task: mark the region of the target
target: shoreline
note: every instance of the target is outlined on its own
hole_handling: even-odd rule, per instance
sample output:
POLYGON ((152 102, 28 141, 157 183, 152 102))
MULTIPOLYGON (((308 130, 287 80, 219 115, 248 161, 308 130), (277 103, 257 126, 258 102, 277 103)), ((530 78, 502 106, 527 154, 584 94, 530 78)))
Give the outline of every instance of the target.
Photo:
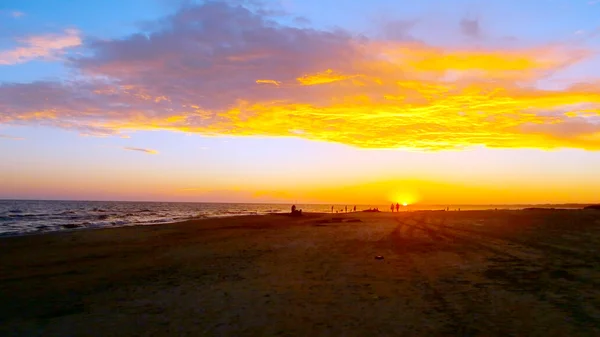
POLYGON ((243 217, 269 216, 275 214, 288 214, 286 213, 267 213, 265 214, 243 214, 221 215, 215 216, 193 217, 171 221, 152 223, 134 223, 119 225, 105 226, 107 227, 97 226, 87 227, 83 226, 75 228, 67 228, 63 227, 60 229, 47 231, 31 232, 12 234, 0 235, 0 240, 9 237, 16 237, 36 235, 44 235, 56 233, 67 233, 91 230, 114 229, 132 227, 145 227, 156 226, 169 225, 192 221, 199 221, 243 217))
MULTIPOLYGON (((153 227, 182 224, 188 222, 207 221, 223 219, 251 217, 286 216, 289 212, 271 212, 273 213, 255 214, 223 215, 219 216, 201 217, 194 217, 173 221, 158 223, 146 223, 122 225, 118 225, 107 227, 90 227, 68 228, 42 232, 31 232, 15 234, 0 235, 0 240, 9 238, 29 236, 48 235, 62 233, 70 233, 86 231, 104 230, 137 227, 153 227)), ((417 214, 422 213, 463 212, 534 212, 569 211, 581 211, 590 212, 595 210, 588 210, 577 208, 536 208, 508 209, 463 210, 458 211, 456 210, 408 210, 397 212, 382 211, 376 212, 361 211, 342 213, 318 212, 304 212, 305 215, 324 215, 339 216, 351 214, 361 214, 365 213, 372 214, 399 214, 412 213, 417 214)))
POLYGON ((89 227, 69 228, 65 228, 57 230, 42 232, 33 232, 4 235, 0 235, 0 239, 17 237, 30 236, 47 235, 65 233, 70 233, 86 231, 106 230, 136 227, 155 227, 179 224, 187 222, 192 222, 209 220, 230 218, 247 217, 268 216, 271 214, 258 214, 254 215, 243 214, 239 215, 233 215, 221 216, 198 218, 191 218, 168 222, 158 223, 146 223, 122 225, 107 227, 89 227))
MULTIPOLYGON (((193 219, 216 218, 245 215, 262 215, 272 213, 287 213, 290 205, 278 204, 231 204, 209 203, 141 203, 133 202, 123 203, 117 202, 57 201, 5 201, 0 201, 0 237, 7 237, 38 234, 94 228, 104 228, 136 226, 145 226, 176 223, 193 219)), ((402 207, 401 212, 415 212, 438 211, 446 209, 466 211, 467 210, 493 210, 499 208, 494 205, 480 205, 476 206, 460 205, 422 205, 417 204, 402 207)), ((334 214, 343 214, 347 206, 339 205, 311 205, 297 204, 305 212, 330 213, 331 207, 340 212, 334 214)), ((504 210, 535 208, 555 208, 566 207, 570 209, 575 205, 548 205, 536 207, 529 205, 502 205, 499 209, 504 210)), ((357 205, 358 211, 372 209, 373 205, 357 205)), ((389 205, 378 205, 383 214, 389 211, 389 205)))
MULTIPOLYGON (((254 218, 259 217, 284 216, 289 216, 289 213, 269 213, 267 214, 260 214, 250 215, 246 214, 195 218, 184 219, 177 221, 158 223, 137 224, 113 226, 109 227, 91 227, 69 228, 51 231, 23 233, 11 235, 0 235, 0 240, 10 238, 32 236, 36 236, 57 235, 73 233, 94 231, 111 230, 117 230, 127 228, 137 228, 171 226, 183 225, 187 223, 192 224, 196 224, 202 222, 209 221, 232 219, 254 218)), ((311 212, 306 212, 303 214, 307 216, 324 215, 328 213, 311 212)), ((352 212, 344 213, 345 214, 352 214, 352 212)))

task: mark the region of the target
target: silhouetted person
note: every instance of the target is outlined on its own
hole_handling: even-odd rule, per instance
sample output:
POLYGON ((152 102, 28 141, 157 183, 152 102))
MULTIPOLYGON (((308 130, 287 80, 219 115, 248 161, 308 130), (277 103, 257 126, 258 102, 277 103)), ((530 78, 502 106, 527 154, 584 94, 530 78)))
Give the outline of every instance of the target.
POLYGON ((291 209, 291 213, 295 213, 296 209, 296 206, 294 205, 292 205, 291 209))
POLYGON ((394 213, 394 204, 392 203, 390 208, 392 213, 393 211, 394 213))
POLYGON ((356 212, 356 206, 354 206, 353 211, 356 212))
POLYGON ((396 207, 396 212, 400 212, 399 211, 400 206, 397 202, 396 207))
POLYGON ((331 213, 335 212, 334 211, 334 206, 331 206, 331 213))

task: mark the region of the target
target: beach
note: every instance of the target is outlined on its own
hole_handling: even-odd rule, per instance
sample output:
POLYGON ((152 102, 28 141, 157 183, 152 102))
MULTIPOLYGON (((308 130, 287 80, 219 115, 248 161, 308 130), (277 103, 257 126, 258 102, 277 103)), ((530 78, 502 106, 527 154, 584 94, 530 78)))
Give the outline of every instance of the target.
POLYGON ((349 213, 339 214, 307 213, 302 216, 266 215, 195 220, 163 225, 83 230, 0 238, 0 332, 2 336, 375 336, 600 336, 600 212, 577 210, 501 211, 432 211, 389 213, 349 213))

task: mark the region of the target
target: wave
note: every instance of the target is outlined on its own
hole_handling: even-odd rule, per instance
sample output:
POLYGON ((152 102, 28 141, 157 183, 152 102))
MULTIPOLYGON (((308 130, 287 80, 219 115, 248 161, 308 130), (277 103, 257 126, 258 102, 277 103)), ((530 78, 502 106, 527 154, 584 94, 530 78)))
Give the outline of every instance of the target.
POLYGON ((47 216, 50 214, 9 214, 9 217, 14 218, 24 218, 40 216, 47 216))
POLYGON ((258 212, 256 211, 222 211, 220 212, 215 213, 218 214, 226 214, 237 215, 254 214, 258 214, 258 212))
POLYGON ((217 218, 239 216, 248 216, 282 212, 283 206, 274 204, 268 205, 226 204, 178 203, 130 203, 108 202, 90 202, 80 201, 76 202, 54 201, 0 201, 0 236, 33 233, 40 233, 76 229, 148 225, 178 222, 195 219, 217 218))

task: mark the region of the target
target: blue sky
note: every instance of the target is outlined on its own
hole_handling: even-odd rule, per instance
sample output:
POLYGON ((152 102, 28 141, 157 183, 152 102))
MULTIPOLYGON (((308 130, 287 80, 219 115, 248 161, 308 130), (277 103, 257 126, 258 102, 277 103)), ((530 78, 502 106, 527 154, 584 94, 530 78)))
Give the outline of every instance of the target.
MULTIPOLYGON (((478 187, 490 195, 481 202, 592 202, 600 180, 593 174, 600 169, 599 89, 600 3, 589 1, 391 1, 279 0, 249 7, 253 15, 236 9, 247 2, 190 2, 184 9, 172 1, 22 1, 4 0, 0 5, 0 112, 0 177, 0 198, 263 201, 286 201, 285 191, 308 202, 363 201, 344 192, 372 182, 392 181, 393 189, 402 190, 406 180, 449 184, 443 192, 415 192, 421 202, 451 202, 448 191, 456 188, 463 202, 479 201, 470 191, 478 187), (405 82, 426 84, 437 93, 429 97, 423 86, 409 92, 405 82), (264 15, 258 8, 285 10, 287 15, 264 15), (530 191, 522 194, 505 191, 522 185, 530 191), (444 83, 448 73, 459 74, 459 79, 444 83), (485 98, 498 92, 507 93, 501 97, 492 96, 489 108, 485 98), (136 40, 135 33, 148 33, 148 40, 136 40), (401 105, 390 104, 389 96, 400 97, 401 105), (269 19, 281 23, 277 29, 269 28, 269 19), (479 88, 475 98, 465 88, 479 88), (295 79, 312 78, 310 85, 295 79), (269 80, 271 84, 259 85, 257 80, 269 80)), ((389 192, 377 190, 381 195, 379 202, 387 202, 389 192)))

